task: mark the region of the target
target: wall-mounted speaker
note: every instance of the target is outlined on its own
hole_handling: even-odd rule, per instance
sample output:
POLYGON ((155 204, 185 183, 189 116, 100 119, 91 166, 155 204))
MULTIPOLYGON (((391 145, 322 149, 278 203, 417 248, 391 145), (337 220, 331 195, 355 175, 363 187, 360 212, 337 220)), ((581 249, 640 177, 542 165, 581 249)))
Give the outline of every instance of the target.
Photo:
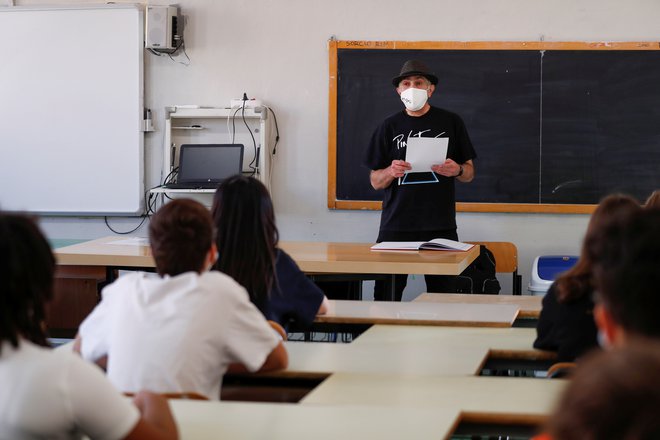
POLYGON ((145 38, 145 47, 150 49, 159 50, 172 50, 176 49, 179 40, 178 19, 178 7, 174 6, 147 6, 146 15, 145 38))

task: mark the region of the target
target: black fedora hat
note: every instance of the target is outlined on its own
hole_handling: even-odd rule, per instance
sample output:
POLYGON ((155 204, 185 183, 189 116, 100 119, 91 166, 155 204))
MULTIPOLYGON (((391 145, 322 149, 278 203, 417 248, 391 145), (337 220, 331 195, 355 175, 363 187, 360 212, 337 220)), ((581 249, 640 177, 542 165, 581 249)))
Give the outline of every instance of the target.
POLYGON ((404 63, 398 76, 394 77, 392 80, 392 84, 397 87, 402 79, 411 76, 424 76, 435 86, 438 82, 438 78, 430 70, 424 63, 418 60, 409 60, 404 63))

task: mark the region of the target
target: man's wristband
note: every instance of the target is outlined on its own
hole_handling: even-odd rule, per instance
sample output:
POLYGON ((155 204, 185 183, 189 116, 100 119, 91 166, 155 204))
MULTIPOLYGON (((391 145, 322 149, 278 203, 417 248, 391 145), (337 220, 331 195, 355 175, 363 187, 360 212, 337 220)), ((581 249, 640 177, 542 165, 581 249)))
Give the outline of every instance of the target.
POLYGON ((459 171, 457 175, 454 177, 459 177, 463 175, 464 169, 463 165, 459 165, 459 171))

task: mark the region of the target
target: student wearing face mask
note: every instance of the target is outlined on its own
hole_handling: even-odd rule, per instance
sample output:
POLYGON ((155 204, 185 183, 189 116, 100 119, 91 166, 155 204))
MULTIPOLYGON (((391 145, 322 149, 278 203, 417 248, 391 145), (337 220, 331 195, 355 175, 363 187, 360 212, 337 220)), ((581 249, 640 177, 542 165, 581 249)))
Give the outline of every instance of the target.
MULTIPOLYGON (((465 183, 472 181, 475 174, 473 160, 476 154, 462 119, 452 112, 428 104, 439 80, 422 61, 410 60, 405 62, 398 76, 391 80, 405 108, 384 120, 374 132, 364 158, 363 164, 371 169, 370 180, 373 189, 384 190, 380 228, 377 241, 424 241, 437 238, 457 240, 455 206, 455 180, 465 183), (441 157, 429 173, 417 173, 418 182, 404 185, 402 178, 412 165, 405 161, 407 142, 412 137, 448 138, 447 158, 443 161, 441 157)), ((451 292, 451 277, 426 275, 425 279, 428 292, 451 292)), ((398 275, 396 279, 395 298, 399 302, 407 281, 407 275, 398 275)), ((375 300, 384 300, 385 285, 377 280, 374 295, 375 300)))
POLYGON ((657 313, 660 308, 660 297, 659 293, 660 279, 660 208, 652 208, 639 211, 607 226, 599 234, 585 240, 586 252, 593 262, 593 277, 596 290, 594 316, 598 329, 601 343, 606 346, 625 346, 636 340, 646 344, 650 340, 660 340, 660 320, 657 313))

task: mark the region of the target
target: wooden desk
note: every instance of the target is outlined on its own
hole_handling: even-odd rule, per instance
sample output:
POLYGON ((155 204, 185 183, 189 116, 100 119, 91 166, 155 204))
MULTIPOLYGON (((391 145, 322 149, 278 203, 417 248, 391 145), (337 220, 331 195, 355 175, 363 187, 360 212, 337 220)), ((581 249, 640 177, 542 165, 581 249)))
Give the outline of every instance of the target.
MULTIPOLYGON (((273 377, 307 377, 326 379, 302 398, 302 405, 314 405, 320 408, 359 404, 368 407, 378 406, 380 410, 389 407, 405 410, 413 408, 425 411, 431 410, 443 417, 447 412, 460 413, 455 423, 436 438, 447 438, 460 425, 465 433, 475 426, 500 433, 509 428, 533 430, 548 414, 556 397, 564 386, 561 380, 491 377, 476 376, 491 350, 539 352, 530 347, 535 334, 532 329, 509 328, 414 327, 376 325, 351 344, 337 344, 285 342, 290 362, 286 372, 268 373, 273 377)), ((406 438, 417 437, 409 434, 406 438)))
POLYGON ((415 298, 412 302, 438 303, 447 304, 461 303, 476 304, 508 304, 517 306, 519 310, 518 318, 529 319, 538 319, 542 306, 542 296, 526 295, 497 295, 475 294, 449 294, 423 293, 415 298))
POLYGON ((407 344, 411 343, 428 344, 437 344, 448 347, 458 347, 463 346, 484 348, 489 350, 510 351, 519 351, 530 350, 543 352, 532 347, 533 342, 536 337, 536 330, 526 328, 506 328, 415 326, 396 327, 385 325, 374 325, 350 345, 364 346, 368 344, 407 344))
POLYGON ((474 376, 479 374, 490 358, 518 361, 522 360, 551 363, 556 359, 556 353, 534 349, 532 345, 535 335, 534 329, 516 328, 443 327, 375 325, 350 344, 314 343, 286 341, 285 346, 289 355, 289 364, 287 370, 270 373, 260 373, 259 376, 277 378, 323 379, 335 373, 389 374, 405 376, 422 376, 455 375, 474 376))
MULTIPOLYGON (((371 243, 284 242, 280 242, 280 247, 290 254, 303 271, 307 273, 382 274, 419 274, 458 275, 478 256, 478 247, 465 252, 431 251, 409 252, 378 252, 370 250, 371 243)), ((117 266, 132 267, 155 267, 149 246, 145 245, 120 245, 111 243, 126 239, 123 237, 106 237, 56 249, 55 253, 59 265, 117 266)))
POLYGON ((280 242, 280 247, 288 253, 298 264, 305 273, 379 274, 419 274, 442 275, 458 275, 479 255, 479 247, 474 247, 468 251, 463 252, 443 251, 404 251, 398 252, 369 250, 373 243, 280 242))
POLYGON ((564 380, 547 380, 526 378, 455 376, 396 376, 392 375, 337 373, 327 379, 303 399, 302 404, 342 405, 347 404, 426 408, 433 407, 440 413, 444 410, 460 410, 464 416, 475 422, 491 422, 498 418, 501 422, 518 423, 540 423, 551 411, 556 400, 566 385, 564 380))
MULTIPOLYGON (((409 376, 432 377, 440 375, 478 375, 489 354, 489 350, 484 346, 474 346, 449 343, 445 340, 430 341, 425 339, 417 341, 407 339, 401 342, 388 342, 379 339, 360 344, 359 339, 350 344, 312 343, 286 341, 285 346, 289 356, 289 364, 286 370, 266 373, 230 375, 226 376, 223 382, 223 399, 232 400, 258 400, 296 402, 330 376, 337 373, 370 374, 389 374, 397 376, 409 376)), ((403 330, 408 327, 395 327, 403 330)))
MULTIPOLYGON (((371 243, 284 242, 280 242, 280 247, 290 255, 305 273, 338 274, 362 274, 391 275, 390 282, 391 286, 390 293, 393 294, 393 279, 395 274, 458 275, 478 256, 478 247, 474 247, 468 251, 463 252, 435 251, 405 252, 378 252, 370 250, 371 243)), ((107 237, 57 249, 55 253, 59 265, 94 266, 103 266, 111 268, 151 268, 155 266, 149 246, 145 245, 119 245, 110 243, 126 239, 123 237, 107 237)))
POLYGON ((204 440, 209 439, 254 440, 300 440, 371 439, 396 440, 411 438, 424 440, 447 438, 453 430, 459 416, 458 411, 450 410, 439 412, 435 409, 413 408, 390 408, 347 405, 305 405, 261 403, 214 402, 185 400, 170 400, 170 405, 178 425, 180 437, 184 439, 204 440))
POLYGON ((315 323, 348 324, 380 324, 413 325, 464 326, 499 327, 511 327, 518 314, 518 306, 509 304, 450 303, 410 302, 370 302, 343 300, 330 300, 327 314, 316 316, 315 323))
MULTIPOLYGON (((55 273, 53 298, 45 305, 47 333, 51 337, 73 338, 80 324, 96 305, 99 299, 98 293, 99 287, 106 279, 107 275, 105 269, 100 267, 57 266, 55 273)), ((80 243, 85 240, 67 239, 50 239, 50 244, 54 249, 80 243)))
POLYGON ((141 269, 139 268, 154 268, 155 265, 149 245, 131 245, 111 244, 114 242, 126 240, 126 237, 105 237, 98 239, 59 248, 54 251, 57 260, 57 264, 61 266, 100 266, 114 268, 120 267, 141 269))
POLYGON ((556 361, 556 352, 535 349, 532 344, 536 337, 536 329, 526 328, 431 327, 397 327, 377 325, 372 327, 364 333, 353 343, 363 348, 368 345, 387 345, 393 351, 398 351, 400 346, 407 350, 413 350, 417 345, 420 351, 425 348, 430 351, 446 353, 450 355, 458 349, 469 347, 476 352, 484 354, 479 364, 473 367, 477 374, 483 369, 543 370, 556 361))
POLYGON ((445 375, 477 375, 488 353, 488 349, 484 347, 459 346, 440 343, 435 344, 431 343, 392 344, 386 343, 358 344, 357 341, 349 344, 313 343, 286 341, 285 346, 289 355, 289 364, 286 370, 279 372, 260 374, 265 376, 285 378, 324 378, 337 372, 372 374, 386 374, 426 376, 445 375))

